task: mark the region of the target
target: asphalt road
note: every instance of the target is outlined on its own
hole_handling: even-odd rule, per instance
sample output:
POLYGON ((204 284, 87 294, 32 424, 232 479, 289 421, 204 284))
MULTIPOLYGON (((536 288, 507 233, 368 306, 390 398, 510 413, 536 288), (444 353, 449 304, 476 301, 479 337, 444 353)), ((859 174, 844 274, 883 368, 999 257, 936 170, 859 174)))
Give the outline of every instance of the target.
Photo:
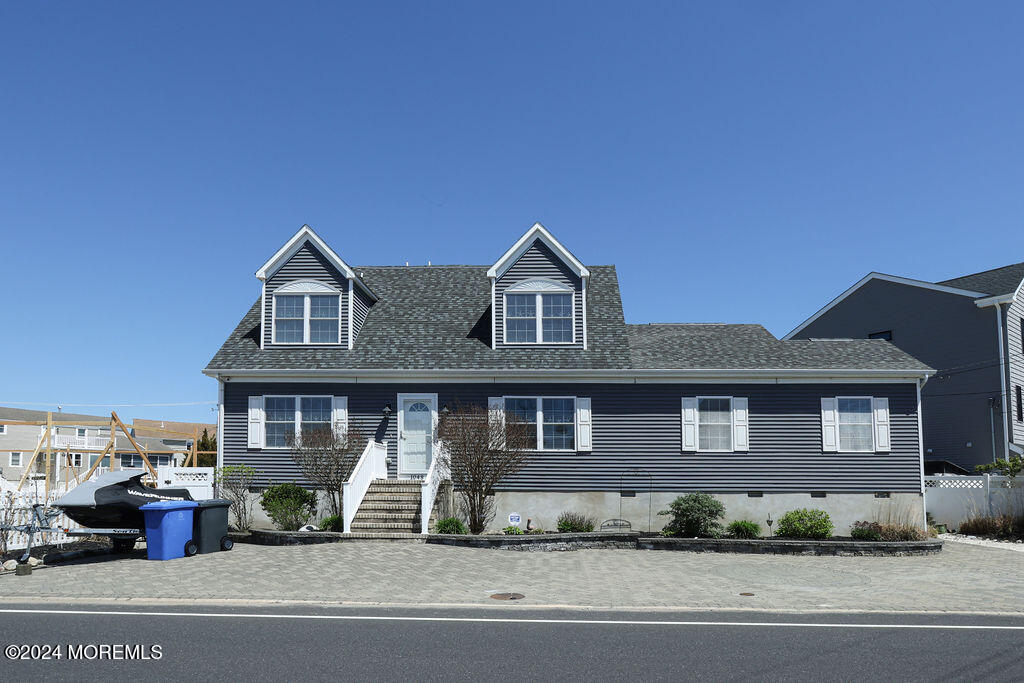
MULTIPOLYGON (((753 612, 610 612, 531 610, 512 603, 491 610, 280 607, 196 607, 81 605, 71 606, 0 603, 0 625, 5 652, 12 645, 50 646, 59 650, 62 658, 36 661, 0 658, 0 679, 13 680, 244 679, 253 680, 605 680, 609 679, 816 680, 1024 680, 1024 618, 951 615, 776 614, 753 612), (117 645, 142 646, 129 653, 150 658, 125 661, 117 645), (101 646, 112 646, 103 659, 101 646)), ((44 653, 29 650, 29 658, 44 653)))

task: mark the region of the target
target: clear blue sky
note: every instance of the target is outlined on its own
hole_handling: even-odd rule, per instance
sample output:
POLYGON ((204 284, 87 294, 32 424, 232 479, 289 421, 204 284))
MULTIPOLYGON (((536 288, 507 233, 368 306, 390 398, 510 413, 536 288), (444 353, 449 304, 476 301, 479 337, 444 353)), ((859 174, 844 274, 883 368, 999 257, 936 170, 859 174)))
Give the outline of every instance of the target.
MULTIPOLYGON (((216 400, 216 385, 199 372, 258 294, 254 270, 305 222, 311 224, 351 264, 491 263, 534 221, 540 220, 587 264, 617 264, 628 322, 686 321, 760 322, 780 336, 871 269, 935 280, 1024 260, 1024 87, 1024 7, 1019 3, 900 2, 580 3, 254 3, 6 3, 0 10, 0 209, 4 334, 0 335, 0 402, 163 403, 216 400)), ((125 416, 213 419, 207 406, 118 409, 125 416)))

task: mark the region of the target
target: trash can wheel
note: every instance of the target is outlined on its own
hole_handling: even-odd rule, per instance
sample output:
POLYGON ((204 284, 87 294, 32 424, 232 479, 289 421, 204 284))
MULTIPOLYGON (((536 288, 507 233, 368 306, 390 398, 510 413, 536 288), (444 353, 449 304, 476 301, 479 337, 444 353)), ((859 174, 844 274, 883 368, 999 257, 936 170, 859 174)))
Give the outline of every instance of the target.
POLYGON ((198 552, 198 546, 196 542, 191 540, 185 544, 184 551, 185 556, 187 557, 196 555, 198 552))
POLYGON ((227 536, 223 536, 220 541, 220 547, 222 551, 228 551, 232 549, 234 544, 233 540, 227 536))

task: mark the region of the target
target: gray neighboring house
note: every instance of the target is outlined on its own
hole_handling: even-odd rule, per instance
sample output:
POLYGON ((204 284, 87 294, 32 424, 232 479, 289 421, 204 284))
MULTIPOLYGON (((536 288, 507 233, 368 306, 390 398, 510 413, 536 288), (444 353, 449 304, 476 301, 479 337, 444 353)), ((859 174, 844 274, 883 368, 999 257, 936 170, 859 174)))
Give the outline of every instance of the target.
POLYGON ((1024 263, 1020 263, 934 283, 872 272, 790 332, 784 339, 845 338, 883 338, 939 371, 923 389, 924 439, 926 466, 930 471, 972 471, 976 465, 1024 453, 1024 304, 1024 263))
MULTIPOLYGON (((98 458, 100 454, 88 452, 105 448, 110 438, 110 427, 91 424, 73 424, 77 419, 85 423, 109 420, 110 416, 77 414, 52 412, 54 421, 73 423, 54 427, 53 450, 61 452, 53 458, 51 474, 56 482, 64 482, 70 470, 72 474, 84 475, 98 458)), ((20 481, 45 429, 41 426, 8 424, 3 421, 46 421, 48 412, 0 406, 0 477, 15 483, 20 481)), ((118 452, 111 465, 110 455, 105 457, 97 470, 104 471, 142 467, 142 458, 135 453, 130 443, 119 430, 115 444, 118 452)), ((175 450, 159 438, 132 435, 141 448, 154 451, 175 450)), ((150 456, 153 466, 174 464, 175 455, 154 455, 150 456)), ((43 457, 37 457, 30 478, 42 476, 46 468, 43 457)))
MULTIPOLYGON (((869 518, 882 506, 897 506, 919 517, 923 502, 918 390, 933 370, 890 343, 864 339, 844 341, 780 341, 759 325, 709 324, 625 324, 615 266, 586 266, 537 223, 490 266, 350 266, 306 225, 256 272, 263 291, 203 371, 219 383, 218 464, 248 464, 262 472, 261 485, 301 479, 285 442, 305 425, 357 426, 386 446, 388 479, 422 481, 437 451, 432 432, 440 410, 470 401, 489 408, 492 415, 510 411, 537 426, 537 447, 526 467, 499 487, 493 528, 503 527, 512 512, 549 530, 562 510, 592 514, 599 522, 621 516, 643 531, 651 507, 655 529, 667 521, 655 514, 678 495, 699 490, 715 494, 726 504, 727 517, 765 520, 797 507, 821 507, 833 514, 839 535, 855 520, 869 518)), ((358 528, 374 531, 372 520, 358 528)))

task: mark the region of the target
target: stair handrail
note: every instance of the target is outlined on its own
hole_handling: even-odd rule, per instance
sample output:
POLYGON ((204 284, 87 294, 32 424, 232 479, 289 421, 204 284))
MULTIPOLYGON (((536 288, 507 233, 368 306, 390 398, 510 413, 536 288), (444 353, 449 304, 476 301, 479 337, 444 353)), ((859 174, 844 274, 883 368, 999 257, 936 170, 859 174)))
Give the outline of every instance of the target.
POLYGON ((386 455, 387 451, 387 442, 379 442, 370 439, 347 480, 342 486, 343 529, 344 533, 351 533, 351 525, 358 510, 370 486, 375 479, 387 477, 386 455))
POLYGON ((421 525, 421 534, 429 534, 429 522, 439 487, 445 480, 449 479, 450 474, 446 463, 442 462, 442 458, 434 457, 421 484, 421 509, 420 513, 421 525))

